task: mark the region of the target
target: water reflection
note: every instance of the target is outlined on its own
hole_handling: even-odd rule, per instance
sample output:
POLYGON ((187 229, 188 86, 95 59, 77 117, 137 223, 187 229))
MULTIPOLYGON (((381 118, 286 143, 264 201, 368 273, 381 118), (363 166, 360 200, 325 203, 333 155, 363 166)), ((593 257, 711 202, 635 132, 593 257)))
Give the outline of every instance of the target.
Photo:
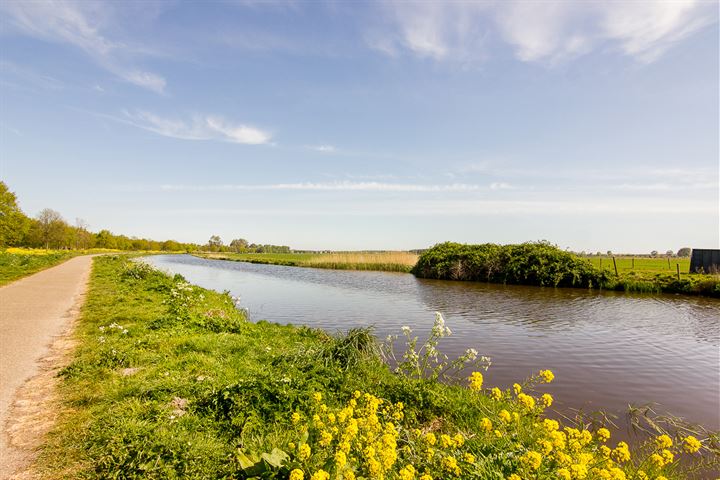
POLYGON ((381 336, 398 333, 401 325, 409 325, 422 334, 432 327, 433 311, 441 311, 455 333, 440 345, 449 356, 459 355, 469 346, 493 358, 493 365, 487 374, 487 383, 505 387, 541 368, 553 369, 557 380, 546 389, 557 396, 559 408, 580 408, 591 411, 601 408, 620 414, 629 404, 661 403, 660 409, 716 429, 720 427, 720 369, 718 365, 720 338, 720 302, 712 299, 675 296, 652 296, 578 290, 493 285, 474 283, 422 280, 407 274, 323 270, 206 260, 188 256, 154 256, 147 259, 150 263, 183 275, 194 284, 240 296, 252 319, 266 319, 282 323, 303 324, 335 331, 362 325, 374 325, 381 336))

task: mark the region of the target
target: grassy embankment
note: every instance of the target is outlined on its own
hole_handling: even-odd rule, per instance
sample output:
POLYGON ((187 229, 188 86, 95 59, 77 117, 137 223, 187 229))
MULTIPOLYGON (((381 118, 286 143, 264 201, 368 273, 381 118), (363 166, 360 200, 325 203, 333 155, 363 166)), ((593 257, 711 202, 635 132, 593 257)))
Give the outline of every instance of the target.
POLYGON ((0 286, 4 285, 28 275, 35 273, 58 264, 72 257, 86 253, 82 251, 62 250, 26 249, 16 248, 9 248, 0 252, 0 286))
POLYGON ((387 252, 337 252, 320 254, 310 253, 291 253, 285 254, 281 253, 253 254, 225 253, 201 253, 196 255, 203 258, 217 259, 266 264, 273 264, 291 266, 351 270, 370 270, 377 271, 410 272, 417 261, 419 255, 409 252, 400 252, 391 251, 387 252))
POLYGON ((513 284, 562 287, 595 288, 632 292, 675 293, 720 297, 720 276, 683 273, 679 280, 675 270, 659 269, 657 259, 636 259, 636 269, 629 269, 627 265, 632 265, 632 259, 623 259, 616 275, 610 258, 608 270, 605 259, 601 270, 587 259, 579 257, 547 243, 527 243, 515 245, 466 245, 449 242, 437 245, 423 253, 413 271, 417 277, 428 278, 479 281, 513 284))
MULTIPOLYGON (((480 479, 643 478, 687 478, 678 460, 689 457, 692 469, 706 468, 709 460, 717 462, 717 437, 684 431, 673 438, 652 439, 630 453, 625 445, 605 438, 612 433, 590 424, 567 429, 544 417, 543 408, 553 399, 541 395, 543 382, 553 380, 550 372, 540 372, 522 386, 523 393, 483 387, 481 374, 451 384, 442 383, 443 355, 435 362, 427 347, 435 348, 448 331, 438 316, 429 343, 414 343, 409 331, 407 355, 399 357, 400 372, 394 374, 382 360, 377 343, 367 330, 354 330, 336 337, 319 330, 261 322, 249 324, 229 296, 191 286, 179 276, 171 277, 123 257, 96 258, 90 289, 77 332, 79 344, 73 362, 62 372, 61 395, 64 401, 60 420, 42 451, 37 466, 43 478, 219 478, 336 479, 476 478, 480 479), (686 435, 697 435, 702 446, 686 435)), ((478 370, 483 359, 470 350, 454 367, 478 370)))

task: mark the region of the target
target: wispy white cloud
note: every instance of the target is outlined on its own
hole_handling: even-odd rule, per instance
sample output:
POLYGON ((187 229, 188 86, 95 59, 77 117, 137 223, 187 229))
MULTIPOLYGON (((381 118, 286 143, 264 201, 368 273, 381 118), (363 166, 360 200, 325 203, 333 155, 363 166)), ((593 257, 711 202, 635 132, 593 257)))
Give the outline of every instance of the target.
POLYGON ((506 215, 570 216, 605 215, 656 215, 679 214, 718 214, 718 207, 709 203, 695 201, 679 203, 669 199, 650 199, 642 201, 620 198, 599 202, 593 199, 583 199, 579 198, 572 201, 552 199, 539 201, 535 200, 504 200, 470 199, 451 200, 399 201, 341 203, 327 203, 323 205, 293 204, 278 206, 262 206, 250 208, 189 208, 166 211, 162 213, 205 215, 284 216, 342 216, 403 217, 476 217, 506 215))
POLYGON ((196 115, 188 120, 183 120, 164 117, 145 111, 132 112, 124 111, 124 117, 110 117, 114 119, 164 136, 187 140, 217 140, 235 143, 256 145, 269 143, 271 139, 271 134, 253 126, 231 123, 219 116, 211 115, 196 115))
POLYGON ((447 61, 471 62, 484 58, 490 51, 489 39, 500 40, 512 46, 520 61, 554 63, 596 50, 615 49, 642 62, 653 62, 676 43, 710 24, 717 22, 717 6, 715 2, 688 0, 679 1, 653 0, 633 2, 572 2, 565 0, 547 0, 540 2, 513 0, 498 2, 436 2, 387 0, 380 3, 388 27, 380 30, 375 26, 368 30, 366 41, 370 47, 393 56, 406 49, 418 56, 447 61))
POLYGON ((338 151, 336 147, 332 145, 326 144, 323 144, 319 145, 311 145, 307 147, 307 148, 323 153, 335 153, 338 151))
POLYGON ((464 184, 415 184, 368 182, 358 182, 343 181, 319 183, 309 182, 266 184, 251 185, 247 184, 203 185, 162 185, 161 189, 167 191, 240 191, 277 190, 300 191, 319 191, 376 192, 471 192, 489 189, 480 185, 464 184))
POLYGON ((67 0, 54 0, 52 1, 12 1, 0 2, 0 10, 7 14, 9 19, 8 23, 17 31, 30 36, 53 42, 69 44, 82 50, 92 58, 98 65, 127 82, 158 93, 163 93, 166 86, 166 80, 158 74, 140 69, 123 59, 140 51, 130 48, 125 42, 112 40, 103 32, 104 28, 112 20, 114 11, 111 3, 67 0))

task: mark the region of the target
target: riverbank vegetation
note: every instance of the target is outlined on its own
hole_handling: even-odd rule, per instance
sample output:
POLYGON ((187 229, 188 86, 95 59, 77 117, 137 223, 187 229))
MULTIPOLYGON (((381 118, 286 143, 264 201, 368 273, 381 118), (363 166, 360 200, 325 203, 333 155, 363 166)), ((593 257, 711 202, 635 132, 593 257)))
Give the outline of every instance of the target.
POLYGON ((262 253, 258 254, 238 253, 195 253, 202 258, 218 259, 254 263, 304 267, 352 270, 365 270, 403 272, 410 272, 417 261, 418 255, 410 252, 392 251, 385 252, 340 252, 318 253, 262 253))
POLYGON ((492 479, 685 479, 717 464, 717 435, 698 430, 659 431, 635 448, 617 441, 610 425, 586 421, 565 425, 546 416, 554 400, 542 387, 555 378, 551 371, 539 370, 526 381, 506 390, 482 383, 486 360, 471 349, 454 361, 442 356, 442 339, 451 333, 439 313, 427 341, 419 340, 409 328, 403 328, 404 346, 395 355, 389 345, 381 346, 366 328, 335 335, 316 329, 247 321, 230 296, 189 285, 180 275, 170 276, 119 255, 95 258, 87 301, 77 328, 78 347, 71 363, 62 371, 60 419, 42 451, 35 468, 42 478, 251 478, 303 480, 356 479, 440 479, 463 478, 492 479), (392 370, 384 360, 395 357, 392 370))
POLYGON ((490 244, 470 245, 448 242, 434 246, 423 253, 412 271, 417 277, 425 278, 489 282, 494 283, 559 287, 594 288, 633 292, 693 294, 720 297, 720 276, 682 273, 678 276, 677 271, 642 269, 618 270, 618 274, 613 270, 597 267, 588 260, 544 242, 503 245, 490 244))

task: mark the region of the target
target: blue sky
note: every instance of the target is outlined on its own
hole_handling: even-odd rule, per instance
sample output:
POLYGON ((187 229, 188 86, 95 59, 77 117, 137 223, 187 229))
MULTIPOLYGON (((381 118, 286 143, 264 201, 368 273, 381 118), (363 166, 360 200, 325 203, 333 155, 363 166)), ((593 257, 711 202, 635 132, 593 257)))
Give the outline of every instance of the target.
POLYGON ((23 210, 32 216, 46 206, 60 211, 70 222, 82 217, 95 231, 103 228, 133 236, 204 242, 212 235, 304 248, 387 249, 422 248, 443 240, 508 243, 544 239, 573 250, 630 252, 718 246, 718 11, 717 2, 479 2, 475 3, 218 1, 214 2, 7 2, 0 3, 0 177, 18 194, 23 210))

